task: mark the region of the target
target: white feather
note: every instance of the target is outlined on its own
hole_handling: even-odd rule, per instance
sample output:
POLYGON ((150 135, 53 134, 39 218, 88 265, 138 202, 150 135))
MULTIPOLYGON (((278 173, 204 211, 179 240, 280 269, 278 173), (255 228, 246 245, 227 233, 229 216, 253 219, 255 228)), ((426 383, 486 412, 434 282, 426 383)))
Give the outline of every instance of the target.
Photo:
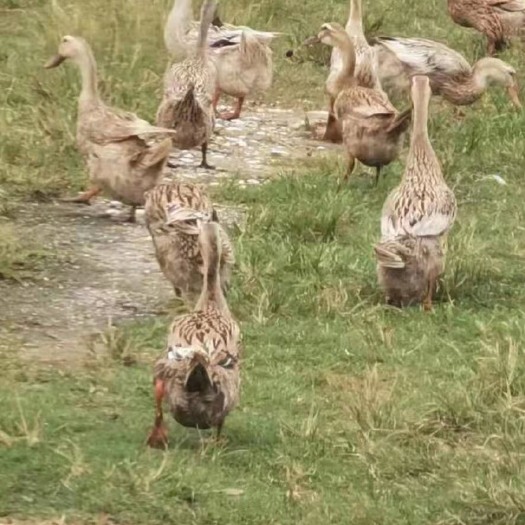
POLYGON ((469 63, 462 55, 443 44, 431 40, 415 38, 377 38, 378 44, 394 54, 399 61, 408 69, 410 74, 420 74, 427 75, 438 71, 442 71, 451 74, 471 74, 472 69, 469 63))

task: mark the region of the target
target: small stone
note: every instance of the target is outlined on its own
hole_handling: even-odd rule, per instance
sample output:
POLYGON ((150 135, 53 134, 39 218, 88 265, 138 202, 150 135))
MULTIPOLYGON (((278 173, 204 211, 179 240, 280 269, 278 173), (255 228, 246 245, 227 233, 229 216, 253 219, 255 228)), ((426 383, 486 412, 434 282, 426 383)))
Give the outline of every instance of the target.
POLYGON ((282 149, 278 148, 272 148, 271 151, 271 156, 275 157, 279 157, 288 155, 288 152, 282 149))

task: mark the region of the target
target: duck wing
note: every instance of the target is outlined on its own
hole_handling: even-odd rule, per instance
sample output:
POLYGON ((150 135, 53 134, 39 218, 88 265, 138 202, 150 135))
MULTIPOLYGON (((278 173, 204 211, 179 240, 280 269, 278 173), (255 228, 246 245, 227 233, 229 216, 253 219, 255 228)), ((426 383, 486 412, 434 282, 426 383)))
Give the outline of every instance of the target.
POLYGON ((465 58, 460 54, 452 49, 441 43, 426 39, 412 38, 379 37, 372 40, 374 43, 383 47, 395 55, 405 68, 409 74, 426 75, 431 76, 437 74, 457 75, 472 74, 472 68, 465 58))

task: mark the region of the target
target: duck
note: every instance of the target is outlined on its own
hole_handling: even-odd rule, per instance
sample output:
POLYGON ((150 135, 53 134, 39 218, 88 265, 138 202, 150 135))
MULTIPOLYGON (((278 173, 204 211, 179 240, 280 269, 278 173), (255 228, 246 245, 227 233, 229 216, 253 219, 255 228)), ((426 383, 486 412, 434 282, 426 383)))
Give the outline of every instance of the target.
POLYGON ((59 45, 58 52, 43 66, 48 69, 55 68, 67 60, 71 60, 81 70, 82 86, 78 104, 78 115, 76 139, 77 146, 86 163, 92 187, 77 198, 65 199, 66 201, 89 204, 91 199, 102 191, 106 191, 114 198, 132 207, 129 222, 134 222, 136 207, 144 204, 144 193, 152 188, 162 177, 163 169, 171 152, 171 137, 176 135, 176 131, 155 126, 131 113, 106 105, 99 95, 97 81, 97 65, 91 48, 85 39, 78 36, 65 35, 59 45))
POLYGON ((185 182, 172 181, 159 184, 145 194, 145 221, 153 242, 158 263, 166 279, 172 284, 176 296, 180 297, 193 306, 198 298, 202 288, 203 277, 201 272, 203 263, 199 242, 199 233, 201 224, 213 221, 217 224, 221 246, 220 272, 221 284, 224 294, 228 290, 235 259, 232 245, 226 232, 220 225, 217 213, 203 186, 185 182))
MULTIPOLYGON (((215 65, 218 73, 217 88, 212 102, 215 112, 222 93, 237 99, 233 111, 224 112, 218 115, 223 120, 239 119, 245 99, 255 93, 267 91, 271 86, 273 78, 273 53, 269 45, 280 33, 255 30, 245 26, 235 26, 223 23, 215 13, 215 18, 208 34, 207 40, 209 56, 215 65)), ((164 40, 168 52, 175 56, 186 56, 197 39, 198 31, 197 23, 193 21, 192 0, 175 0, 166 22, 164 30, 164 40)))
POLYGON ((368 166, 376 168, 376 185, 379 179, 382 167, 389 164, 398 157, 404 135, 410 123, 411 108, 400 114, 389 100, 387 95, 381 90, 359 86, 355 74, 355 53, 353 41, 342 26, 334 22, 324 24, 316 38, 322 43, 338 48, 342 56, 343 65, 333 84, 333 93, 336 97, 334 103, 334 114, 342 126, 343 142, 348 155, 348 167, 345 179, 349 177, 354 168, 356 159, 368 166))
POLYGON ((447 236, 455 221, 457 213, 457 205, 454 193, 447 184, 428 134, 428 109, 431 96, 430 78, 416 74, 411 81, 411 95, 414 111, 410 148, 404 173, 400 184, 388 196, 383 207, 381 221, 381 241, 375 246, 378 280, 384 292, 387 303, 399 306, 422 304, 425 311, 432 311, 432 301, 438 279, 444 271, 447 236))
POLYGON ((519 88, 514 67, 499 59, 491 57, 483 57, 472 66, 461 54, 441 43, 421 38, 379 37, 373 39, 378 65, 378 72, 383 86, 389 84, 392 90, 400 89, 404 90, 410 87, 409 78, 414 75, 423 75, 429 78, 432 93, 441 97, 455 106, 470 105, 480 98, 491 84, 497 84, 505 87, 512 103, 518 110, 522 107, 519 95, 519 88))
POLYGON ((156 125, 177 130, 173 143, 178 149, 191 149, 201 147, 202 159, 200 167, 207 169, 215 169, 207 161, 208 144, 212 135, 215 124, 215 118, 212 102, 217 83, 217 69, 208 56, 207 37, 209 27, 215 13, 216 5, 215 0, 208 0, 202 5, 200 30, 196 45, 192 54, 182 61, 173 63, 168 69, 164 77, 164 90, 162 100, 157 111, 156 125))
POLYGON ((163 416, 164 402, 176 421, 186 427, 205 429, 216 428, 216 437, 220 438, 222 428, 227 415, 238 405, 240 394, 240 362, 243 351, 239 326, 232 315, 222 290, 220 278, 221 243, 218 223, 208 222, 201 225, 199 240, 203 258, 203 287, 194 311, 176 318, 169 329, 166 349, 156 362, 154 368, 155 418, 153 428, 147 440, 148 446, 156 448, 167 448, 168 436, 163 416))
MULTIPOLYGON (((362 14, 362 0, 350 0, 349 15, 345 28, 346 31, 353 41, 356 56, 355 77, 359 86, 381 90, 381 86, 376 69, 376 61, 374 57, 374 51, 368 43, 364 33, 362 14)), ((342 142, 342 131, 334 114, 334 106, 337 95, 337 82, 343 67, 343 57, 339 48, 333 47, 330 62, 330 71, 325 86, 329 99, 329 113, 323 140, 336 143, 342 142)))
POLYGON ((487 53, 492 56, 506 48, 510 37, 519 33, 525 26, 525 0, 448 0, 447 5, 449 14, 454 22, 460 26, 473 28, 487 37, 487 53))

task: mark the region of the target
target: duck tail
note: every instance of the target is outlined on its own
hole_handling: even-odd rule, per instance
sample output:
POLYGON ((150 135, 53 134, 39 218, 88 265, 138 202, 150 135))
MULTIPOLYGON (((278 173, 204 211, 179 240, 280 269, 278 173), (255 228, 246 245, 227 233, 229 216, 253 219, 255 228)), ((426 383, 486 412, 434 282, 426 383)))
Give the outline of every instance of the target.
POLYGON ((388 129, 388 132, 402 133, 406 131, 410 125, 412 118, 413 108, 411 107, 406 109, 397 115, 392 122, 388 129))
POLYGON ((149 168, 165 162, 166 162, 172 150, 172 138, 165 138, 164 140, 149 147, 145 155, 141 160, 141 165, 147 168, 149 168))
POLYGON ((130 158, 131 165, 136 168, 148 169, 163 164, 167 161, 172 149, 172 142, 171 138, 165 138, 162 142, 149 145, 130 158))
POLYGON ((389 240, 387 241, 382 241, 374 246, 375 255, 379 266, 383 268, 394 269, 404 269, 406 266, 406 258, 409 252, 403 241, 393 240, 389 240))

